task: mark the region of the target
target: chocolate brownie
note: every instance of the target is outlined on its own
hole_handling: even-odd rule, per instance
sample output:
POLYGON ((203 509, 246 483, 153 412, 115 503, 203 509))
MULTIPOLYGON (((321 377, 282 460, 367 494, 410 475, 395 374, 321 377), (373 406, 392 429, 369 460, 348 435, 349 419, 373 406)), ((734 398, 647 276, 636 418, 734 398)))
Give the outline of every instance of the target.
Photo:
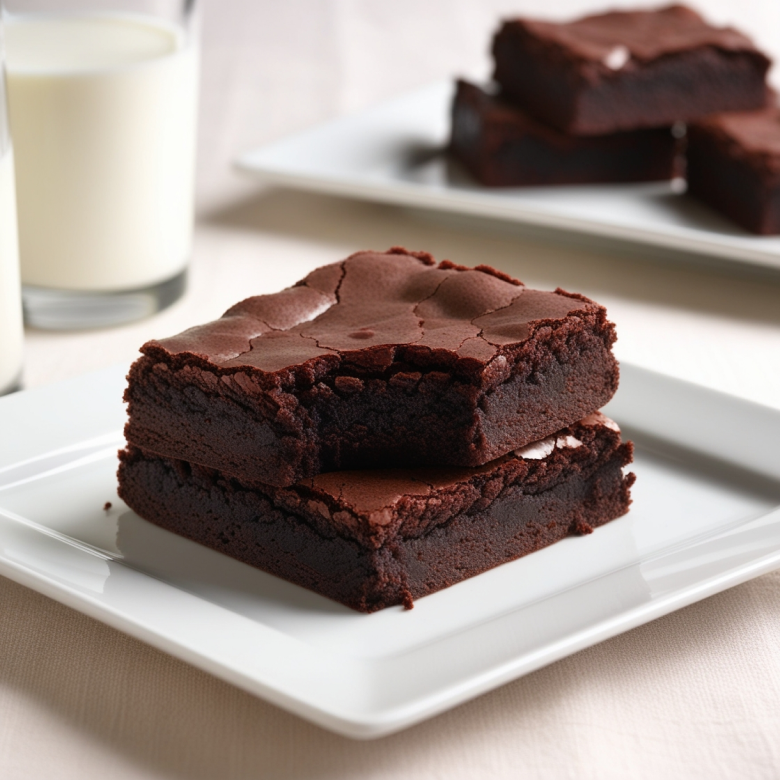
POLYGON ((689 193, 713 207, 747 230, 764 235, 780 233, 780 107, 774 106, 759 111, 721 114, 691 125, 689 131, 687 172, 689 193))
POLYGON ((470 83, 458 80, 452 110, 451 152, 482 185, 493 186, 543 185, 668 180, 675 176, 679 142, 668 128, 656 128, 598 136, 572 136, 539 122, 513 104, 470 83))
POLYGON ((622 467, 631 461, 632 443, 621 443, 619 430, 613 422, 596 413, 551 437, 476 469, 435 469, 339 472, 320 475, 288 488, 276 488, 177 460, 164 458, 131 445, 120 455, 119 494, 140 516, 160 526, 361 611, 371 612, 396 604, 413 605, 411 601, 572 535, 585 533, 627 512, 633 474, 623 475, 622 467))
POLYGON ((131 367, 125 399, 129 402, 128 442, 158 454, 219 469, 239 478, 286 486, 324 471, 399 466, 478 466, 527 443, 545 437, 607 403, 618 385, 618 367, 610 349, 616 336, 603 307, 575 293, 536 291, 485 265, 470 269, 397 248, 386 253, 362 252, 312 272, 301 282, 279 293, 250 298, 229 309, 222 318, 173 337, 144 344, 142 357, 131 367))
POLYGON ((495 78, 507 94, 531 114, 567 133, 595 135, 648 127, 670 126, 677 121, 693 120, 715 112, 761 108, 767 100, 765 76, 771 61, 745 36, 732 28, 717 28, 706 23, 697 13, 679 4, 652 11, 614 12, 591 16, 564 24, 525 19, 506 20, 494 38, 495 78))

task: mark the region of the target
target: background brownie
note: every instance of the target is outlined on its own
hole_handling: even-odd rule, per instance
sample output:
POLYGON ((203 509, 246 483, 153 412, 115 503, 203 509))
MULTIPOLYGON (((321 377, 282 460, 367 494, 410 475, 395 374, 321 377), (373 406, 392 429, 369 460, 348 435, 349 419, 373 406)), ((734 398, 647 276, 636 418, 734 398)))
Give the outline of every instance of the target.
POLYGON ((690 126, 688 148, 688 192, 716 209, 747 230, 760 234, 780 234, 780 108, 776 106, 759 111, 722 114, 690 126))
POLYGON ((472 84, 458 80, 452 110, 452 133, 450 150, 480 183, 490 186, 508 186, 647 181, 670 179, 674 176, 678 145, 669 128, 657 128, 599 136, 580 137, 569 135, 539 122, 520 109, 472 84))
POLYGON ((607 403, 618 385, 618 368, 610 349, 616 337, 603 307, 575 293, 534 291, 490 268, 467 269, 445 262, 436 265, 430 255, 395 249, 387 253, 363 252, 314 272, 297 285, 276 294, 250 298, 229 310, 221 319, 168 339, 148 342, 129 373, 127 439, 131 443, 160 454, 220 469, 241 478, 285 486, 323 471, 352 468, 430 465, 477 466, 570 424, 607 403))
POLYGON ((603 134, 646 127, 655 127, 696 119, 718 111, 756 109, 766 103, 765 75, 771 62, 745 36, 733 29, 711 27, 694 11, 678 5, 652 11, 614 12, 590 16, 566 24, 521 19, 506 21, 494 38, 495 79, 518 104, 538 118, 566 132, 577 134, 603 134))
POLYGON ((402 470, 324 474, 290 488, 276 488, 231 477, 217 471, 161 457, 131 446, 120 455, 119 494, 142 518, 366 613, 413 600, 552 543, 572 533, 585 533, 627 511, 633 475, 624 476, 621 468, 631 461, 631 443, 622 444, 616 425, 597 413, 547 440, 473 470, 402 470))

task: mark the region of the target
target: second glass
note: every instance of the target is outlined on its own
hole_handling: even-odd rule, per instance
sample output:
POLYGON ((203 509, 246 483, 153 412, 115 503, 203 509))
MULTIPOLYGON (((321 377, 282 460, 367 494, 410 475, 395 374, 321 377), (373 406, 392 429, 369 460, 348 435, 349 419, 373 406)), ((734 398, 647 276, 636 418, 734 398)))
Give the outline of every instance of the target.
POLYGON ((101 4, 64 0, 3 0, 11 129, 15 145, 21 264, 25 317, 31 325, 46 328, 75 328, 114 324, 146 316, 173 302, 184 290, 192 237, 198 65, 194 2, 185 0, 124 0, 101 4))
POLYGON ((0 21, 0 395, 18 389, 21 372, 23 337, 17 232, 17 224, 14 185, 14 162, 7 118, 4 71, 4 60, 2 26, 0 21))

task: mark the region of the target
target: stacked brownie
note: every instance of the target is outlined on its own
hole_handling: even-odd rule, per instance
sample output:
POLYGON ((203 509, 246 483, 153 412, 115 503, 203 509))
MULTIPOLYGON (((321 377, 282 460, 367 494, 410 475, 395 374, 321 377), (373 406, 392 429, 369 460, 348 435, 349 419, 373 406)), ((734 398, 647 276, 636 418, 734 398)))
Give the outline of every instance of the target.
POLYGON ((613 422, 597 412, 617 389, 618 369, 611 350, 616 335, 603 307, 575 293, 534 291, 490 267, 467 268, 395 247, 386 253, 362 252, 320 269, 281 293, 250 298, 229 309, 220 319, 168 339, 148 342, 129 373, 127 447, 120 455, 119 492, 128 505, 151 522, 365 612, 404 604, 575 533, 584 533, 626 512, 633 475, 622 474, 633 452, 613 422))
MULTIPOLYGON (((681 173, 679 137, 685 125, 721 112, 753 111, 766 107, 768 91, 765 80, 770 61, 747 37, 733 29, 712 27, 691 9, 678 5, 651 11, 609 12, 562 24, 518 18, 504 22, 492 41, 495 86, 488 90, 458 80, 452 112, 451 151, 480 182, 491 187, 570 183, 647 181, 669 179, 681 173)), ((691 147, 700 158, 699 139, 710 130, 708 125, 692 134, 691 147)))
POLYGON ((780 234, 780 107, 773 105, 755 111, 719 114, 694 123, 689 128, 687 162, 688 193, 714 208, 748 231, 761 235, 780 234))

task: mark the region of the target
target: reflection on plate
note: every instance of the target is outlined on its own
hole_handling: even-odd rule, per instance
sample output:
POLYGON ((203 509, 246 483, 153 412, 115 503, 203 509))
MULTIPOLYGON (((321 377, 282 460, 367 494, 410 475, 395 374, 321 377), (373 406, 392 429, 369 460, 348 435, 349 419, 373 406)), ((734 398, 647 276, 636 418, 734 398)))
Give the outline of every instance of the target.
POLYGON ((268 182, 321 192, 489 218, 631 242, 780 269, 780 237, 756 237, 744 231, 697 202, 680 194, 680 188, 674 184, 596 185, 488 190, 474 183, 442 153, 448 134, 448 118, 452 89, 451 83, 437 83, 352 116, 347 116, 269 146, 244 153, 236 161, 238 168, 268 182))
POLYGON ((417 601, 411 613, 396 607, 366 616, 157 528, 137 517, 115 496, 116 449, 122 442, 124 366, 0 400, 0 572, 323 726, 349 736, 367 738, 397 731, 569 654, 769 570, 780 567, 780 467, 772 447, 780 438, 780 413, 623 364, 619 396, 606 409, 638 444, 631 513, 585 537, 572 538, 417 601))

